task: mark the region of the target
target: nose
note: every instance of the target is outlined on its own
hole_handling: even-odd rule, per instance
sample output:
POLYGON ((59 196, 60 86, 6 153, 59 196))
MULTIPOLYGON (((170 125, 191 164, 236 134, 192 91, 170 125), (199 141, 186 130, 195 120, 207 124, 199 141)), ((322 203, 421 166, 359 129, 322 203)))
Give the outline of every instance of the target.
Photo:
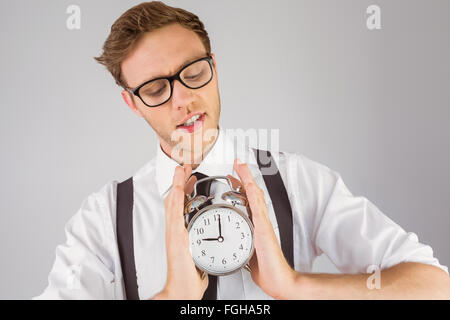
POLYGON ((177 110, 178 110, 189 107, 192 104, 193 100, 193 95, 192 90, 184 86, 180 81, 176 80, 173 81, 172 95, 171 102, 173 107, 177 110))

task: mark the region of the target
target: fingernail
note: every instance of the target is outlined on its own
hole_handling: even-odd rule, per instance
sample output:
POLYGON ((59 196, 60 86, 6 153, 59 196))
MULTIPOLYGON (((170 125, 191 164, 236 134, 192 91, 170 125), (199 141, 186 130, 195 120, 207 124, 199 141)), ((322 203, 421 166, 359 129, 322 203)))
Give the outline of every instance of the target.
POLYGON ((237 164, 243 164, 243 163, 238 157, 236 160, 237 164))

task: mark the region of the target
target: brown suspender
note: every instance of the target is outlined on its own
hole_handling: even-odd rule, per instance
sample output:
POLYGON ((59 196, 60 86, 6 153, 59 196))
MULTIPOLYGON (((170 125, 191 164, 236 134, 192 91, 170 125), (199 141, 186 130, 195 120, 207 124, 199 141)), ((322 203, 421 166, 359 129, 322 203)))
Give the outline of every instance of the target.
POLYGON ((125 286, 126 300, 139 300, 134 254, 133 235, 133 180, 131 176, 130 178, 118 184, 117 189, 117 214, 116 219, 117 239, 122 271, 125 286))

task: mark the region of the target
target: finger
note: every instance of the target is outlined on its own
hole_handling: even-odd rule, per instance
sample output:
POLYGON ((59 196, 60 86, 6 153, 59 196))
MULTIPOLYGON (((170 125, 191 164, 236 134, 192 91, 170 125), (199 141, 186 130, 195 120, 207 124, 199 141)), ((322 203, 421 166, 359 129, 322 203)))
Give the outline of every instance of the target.
POLYGON ((191 193, 193 189, 193 184, 195 183, 195 179, 193 182, 193 176, 191 176, 192 171, 192 167, 190 164, 186 164, 184 165, 185 179, 184 192, 185 194, 189 194, 191 193))
POLYGON ((197 181, 197 177, 195 176, 191 176, 185 185, 184 191, 185 189, 185 194, 192 194, 194 187, 195 182, 197 181))
POLYGON ((247 164, 242 162, 238 159, 236 159, 234 165, 235 170, 237 173, 241 181, 241 183, 248 199, 251 207, 254 210, 261 205, 265 206, 265 202, 264 195, 261 189, 257 185, 250 170, 247 165, 247 164))
POLYGON ((254 179, 246 163, 244 163, 239 159, 235 159, 234 164, 234 168, 238 175, 245 189, 247 185, 251 183, 254 183, 254 179))
POLYGON ((182 166, 177 166, 175 169, 173 177, 172 185, 172 189, 174 189, 178 187, 182 187, 184 190, 185 178, 185 168, 181 167, 182 166))
POLYGON ((192 171, 192 166, 189 164, 185 164, 184 167, 185 177, 185 181, 186 183, 189 179, 191 175, 192 171))
POLYGON ((166 211, 166 215, 169 220, 169 225, 171 225, 173 220, 173 225, 178 226, 182 225, 184 226, 183 216, 184 208, 184 195, 185 173, 185 169, 178 165, 175 169, 173 178, 172 187, 165 201, 166 211))
POLYGON ((252 221, 257 224, 259 223, 254 219, 263 218, 265 224, 268 220, 268 213, 263 191, 258 187, 247 165, 236 158, 234 165, 235 170, 240 178, 248 200, 248 204, 251 210, 252 221))
POLYGON ((240 187, 239 191, 242 193, 244 193, 244 189, 240 181, 234 177, 230 175, 228 175, 226 176, 230 179, 232 186, 233 189, 236 190, 240 187))

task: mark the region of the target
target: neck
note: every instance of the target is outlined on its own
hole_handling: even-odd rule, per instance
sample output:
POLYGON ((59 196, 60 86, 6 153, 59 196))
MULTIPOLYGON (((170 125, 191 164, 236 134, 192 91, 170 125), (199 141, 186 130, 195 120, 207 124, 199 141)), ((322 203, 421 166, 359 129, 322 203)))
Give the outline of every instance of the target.
POLYGON ((162 151, 169 157, 175 161, 182 166, 186 164, 190 164, 193 170, 195 170, 213 147, 217 140, 218 134, 218 129, 217 134, 213 135, 209 141, 206 141, 201 144, 201 150, 193 148, 188 149, 186 148, 173 148, 176 146, 172 146, 166 143, 160 138, 160 146, 162 151))

